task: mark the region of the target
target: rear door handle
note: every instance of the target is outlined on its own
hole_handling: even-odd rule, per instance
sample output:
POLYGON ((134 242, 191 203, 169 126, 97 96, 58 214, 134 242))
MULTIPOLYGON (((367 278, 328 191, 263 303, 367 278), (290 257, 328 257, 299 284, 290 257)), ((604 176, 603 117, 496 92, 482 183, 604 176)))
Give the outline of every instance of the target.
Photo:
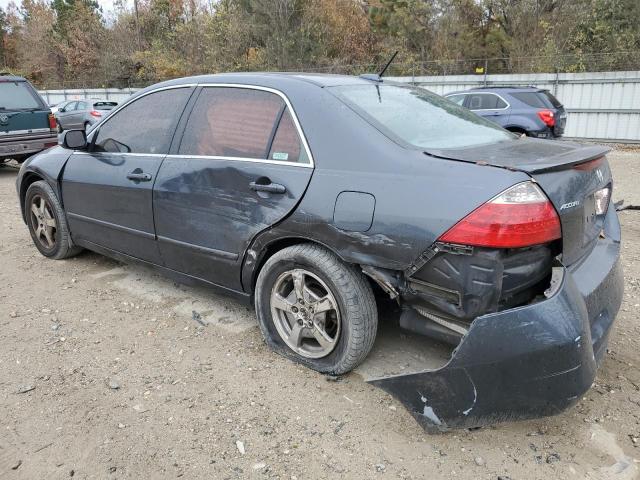
POLYGON ((137 169, 132 172, 130 172, 127 176, 128 179, 137 182, 146 182, 151 180, 152 176, 151 175, 147 173, 143 173, 140 169, 137 169))
POLYGON ((251 182, 249 185, 250 189, 256 191, 260 191, 272 193, 283 194, 286 192, 286 188, 284 185, 273 183, 263 183, 251 182))

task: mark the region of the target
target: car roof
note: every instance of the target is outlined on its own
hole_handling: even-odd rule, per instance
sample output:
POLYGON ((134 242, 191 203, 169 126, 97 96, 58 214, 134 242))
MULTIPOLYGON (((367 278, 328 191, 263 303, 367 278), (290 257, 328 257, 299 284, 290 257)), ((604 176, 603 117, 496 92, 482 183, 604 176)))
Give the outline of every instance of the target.
POLYGON ((538 92, 545 91, 546 89, 534 86, 488 86, 484 87, 477 87, 466 90, 457 91, 451 92, 446 93, 445 96, 449 96, 455 94, 461 94, 474 92, 477 93, 509 93, 532 92, 538 92))
POLYGON ((26 78, 19 76, 12 75, 6 74, 0 74, 0 82, 27 82, 26 78))
POLYGON ((364 85, 371 84, 373 81, 356 76, 332 74, 296 72, 238 72, 234 73, 223 73, 185 77, 163 82, 152 86, 154 88, 166 86, 172 86, 184 84, 203 83, 234 83, 252 85, 272 85, 281 81, 295 81, 322 87, 349 85, 356 85, 360 84, 364 85))

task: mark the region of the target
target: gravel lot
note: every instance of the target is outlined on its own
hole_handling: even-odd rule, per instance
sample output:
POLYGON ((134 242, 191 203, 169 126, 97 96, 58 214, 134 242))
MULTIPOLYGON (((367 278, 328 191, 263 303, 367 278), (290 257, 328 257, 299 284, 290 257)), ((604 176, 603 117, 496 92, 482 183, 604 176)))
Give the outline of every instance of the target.
MULTIPOLYGON (((129 267, 89 252, 67 261, 50 261, 38 254, 21 219, 14 186, 16 170, 0 167, 0 285, 0 478, 4 479, 245 478, 316 479, 324 478, 491 479, 632 479, 638 477, 640 452, 640 348, 638 318, 640 310, 640 210, 620 212, 624 233, 625 298, 607 356, 596 383, 576 407, 554 418, 500 425, 493 428, 428 436, 394 398, 366 384, 357 372, 335 382, 273 354, 264 346, 251 309, 203 289, 181 286, 138 267, 129 267), (206 327, 191 319, 193 309, 200 313, 206 327)), ((610 156, 616 182, 614 198, 640 206, 640 151, 618 151, 610 156)))

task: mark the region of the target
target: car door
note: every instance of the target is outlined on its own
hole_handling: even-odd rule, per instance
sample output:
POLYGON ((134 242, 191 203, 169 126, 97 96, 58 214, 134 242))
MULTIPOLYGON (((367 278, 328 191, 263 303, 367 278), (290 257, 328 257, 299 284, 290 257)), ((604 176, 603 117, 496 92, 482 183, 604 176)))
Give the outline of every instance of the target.
POLYGON ((56 117, 59 124, 63 129, 69 129, 73 128, 73 117, 78 101, 72 101, 63 106, 62 109, 57 112, 56 117))
POLYGON ((159 247, 165 266, 231 289, 241 290, 240 271, 244 254, 255 235, 282 219, 296 207, 310 180, 313 169, 312 157, 292 107, 281 92, 259 87, 209 85, 201 88, 190 115, 184 125, 180 142, 162 164, 154 189, 154 214, 159 247))
POLYGON ((75 129, 84 129, 84 118, 85 114, 89 107, 87 102, 83 101, 79 101, 74 112, 72 117, 73 127, 75 129))
POLYGON ((152 187, 161 163, 167 153, 178 122, 193 88, 188 86, 164 89, 146 94, 125 105, 89 135, 90 146, 87 152, 75 152, 66 163, 62 181, 62 196, 70 228, 74 241, 103 247, 154 263, 161 263, 157 246, 153 217, 152 187))
POLYGON ((510 112, 510 106, 503 98, 496 94, 485 92, 477 93, 475 92, 468 95, 465 101, 465 106, 475 113, 496 123, 502 126, 504 126, 508 124, 510 112))

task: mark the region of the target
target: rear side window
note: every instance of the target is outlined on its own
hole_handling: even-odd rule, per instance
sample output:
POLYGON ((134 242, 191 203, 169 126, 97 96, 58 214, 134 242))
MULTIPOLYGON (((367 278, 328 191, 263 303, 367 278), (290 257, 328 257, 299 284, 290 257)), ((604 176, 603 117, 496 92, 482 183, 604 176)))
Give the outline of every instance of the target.
POLYGON ((563 106, 549 91, 538 91, 536 92, 523 92, 511 93, 512 96, 530 106, 536 108, 559 108, 563 106))
POLYGON ((472 110, 501 109, 506 108, 507 104, 501 98, 496 95, 488 93, 483 93, 481 94, 470 94, 469 99, 468 108, 472 110))
POLYGON ((465 98, 466 95, 462 94, 458 94, 460 95, 452 95, 445 97, 449 100, 457 104, 462 106, 464 102, 465 98))
POLYGON ((94 109, 99 110, 106 111, 111 110, 115 107, 117 106, 117 102, 95 102, 93 105, 94 109))
POLYGON ((39 102, 26 82, 22 81, 17 81, 13 82, 9 81, 0 82, 0 110, 36 109, 41 107, 39 102))
POLYGON ((152 93, 142 97, 125 106, 113 115, 100 127, 94 142, 94 151, 103 152, 167 154, 176 125, 186 102, 191 92, 191 88, 175 88, 152 93))
POLYGON ((228 87, 208 87, 203 89, 188 121, 180 146, 179 153, 185 155, 215 156, 260 159, 267 158, 269 144, 275 125, 285 106, 284 101, 277 95, 266 91, 228 87))
POLYGON ((303 163, 309 163, 309 159, 288 108, 284 112, 280 120, 278 128, 274 137, 268 158, 272 160, 276 160, 303 163))

